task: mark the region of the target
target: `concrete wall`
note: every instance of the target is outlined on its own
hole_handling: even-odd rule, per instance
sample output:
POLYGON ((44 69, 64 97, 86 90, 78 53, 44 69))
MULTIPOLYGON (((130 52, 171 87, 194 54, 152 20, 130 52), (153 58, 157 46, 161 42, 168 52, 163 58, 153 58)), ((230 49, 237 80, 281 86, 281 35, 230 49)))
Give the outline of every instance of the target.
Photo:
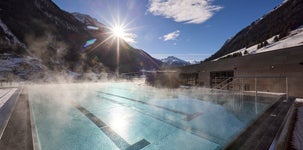
MULTIPOLYGON (((287 77, 288 81, 288 91, 291 96, 303 97, 303 46, 297 46, 299 47, 288 48, 275 51, 258 54, 226 59, 215 61, 205 62, 201 64, 193 65, 180 68, 180 73, 193 73, 198 72, 199 74, 198 82, 207 87, 210 87, 210 72, 218 71, 233 70, 235 77, 267 77, 274 76, 287 77)), ((285 78, 258 78, 257 84, 258 82, 257 90, 276 92, 286 92, 286 83, 285 78)), ((247 84, 253 91, 254 87, 254 80, 251 78, 245 78, 243 82, 247 84)), ((239 80, 234 82, 236 88, 240 82, 240 78, 239 80)))

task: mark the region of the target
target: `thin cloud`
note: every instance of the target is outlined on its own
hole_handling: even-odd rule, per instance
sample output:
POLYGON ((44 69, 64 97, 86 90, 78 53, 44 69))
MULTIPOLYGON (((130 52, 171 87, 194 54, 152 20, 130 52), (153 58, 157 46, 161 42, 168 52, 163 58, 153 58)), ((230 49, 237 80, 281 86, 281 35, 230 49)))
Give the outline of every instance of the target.
POLYGON ((166 18, 172 18, 177 22, 182 22, 194 24, 199 24, 204 22, 213 16, 215 12, 216 12, 222 9, 224 7, 213 5, 212 4, 213 0, 149 0, 149 5, 148 12, 149 12, 156 16, 163 16, 166 18))
POLYGON ((123 39, 127 42, 131 44, 135 44, 138 42, 134 39, 136 39, 137 35, 133 33, 125 33, 125 37, 123 39))
POLYGON ((163 39, 163 41, 173 40, 177 40, 175 39, 180 36, 180 31, 178 30, 175 31, 167 34, 162 37, 159 37, 159 39, 163 39))

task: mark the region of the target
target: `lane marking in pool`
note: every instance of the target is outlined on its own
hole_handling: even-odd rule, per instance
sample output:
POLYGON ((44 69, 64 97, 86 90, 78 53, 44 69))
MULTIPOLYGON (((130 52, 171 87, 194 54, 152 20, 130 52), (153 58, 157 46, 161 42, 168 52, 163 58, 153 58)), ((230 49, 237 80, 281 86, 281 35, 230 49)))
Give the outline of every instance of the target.
POLYGON ((138 142, 137 142, 132 145, 129 144, 106 124, 92 113, 85 108, 78 104, 74 103, 72 103, 77 109, 89 119, 107 135, 116 145, 119 149, 124 150, 137 150, 141 149, 150 144, 147 140, 143 139, 138 142))
POLYGON ((137 100, 122 96, 109 93, 98 91, 98 93, 104 94, 106 95, 113 96, 121 98, 135 102, 141 103, 142 104, 151 106, 162 109, 173 112, 179 114, 183 115, 186 117, 182 120, 189 121, 190 121, 195 118, 201 115, 202 113, 203 112, 198 112, 191 114, 184 112, 176 110, 169 108, 154 104, 137 100))
POLYGON ((178 122, 174 120, 172 120, 168 118, 163 118, 159 116, 151 114, 152 113, 147 113, 139 109, 135 109, 122 102, 117 101, 109 98, 98 95, 103 100, 109 101, 110 102, 115 103, 133 110, 138 111, 138 112, 151 117, 160 121, 164 122, 182 130, 188 132, 201 138, 207 139, 208 140, 219 145, 223 145, 225 140, 219 137, 214 136, 212 135, 206 134, 198 129, 193 128, 178 122))

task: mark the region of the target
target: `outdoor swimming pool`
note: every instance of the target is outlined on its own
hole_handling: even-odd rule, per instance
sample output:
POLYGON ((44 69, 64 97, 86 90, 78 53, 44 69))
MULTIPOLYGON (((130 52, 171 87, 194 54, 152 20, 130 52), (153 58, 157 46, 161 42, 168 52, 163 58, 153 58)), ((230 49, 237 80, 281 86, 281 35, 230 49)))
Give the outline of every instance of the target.
POLYGON ((150 149, 203 149, 215 150, 220 149, 242 131, 257 117, 276 101, 263 102, 245 99, 233 95, 229 96, 216 95, 211 95, 209 91, 201 89, 180 89, 176 90, 168 89, 159 89, 151 87, 139 82, 113 82, 111 83, 65 84, 39 85, 34 85, 29 87, 29 97, 33 123, 35 126, 36 142, 38 147, 44 150, 63 149, 141 149, 149 150, 150 149))

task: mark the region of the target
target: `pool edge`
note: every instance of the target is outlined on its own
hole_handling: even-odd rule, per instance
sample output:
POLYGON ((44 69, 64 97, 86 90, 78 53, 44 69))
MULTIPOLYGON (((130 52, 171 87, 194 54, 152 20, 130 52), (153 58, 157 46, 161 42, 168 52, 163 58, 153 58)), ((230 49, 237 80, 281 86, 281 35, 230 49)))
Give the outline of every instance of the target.
MULTIPOLYGON (((31 130, 32 138, 33 150, 41 150, 41 146, 39 141, 36 127, 35 122, 34 115, 33 113, 32 106, 31 102, 29 98, 29 94, 28 94, 27 94, 29 106, 30 120, 31 130)), ((28 93, 28 89, 27 88, 27 93, 28 93)))
MULTIPOLYGON (((286 102, 285 100, 285 96, 282 96, 260 116, 257 119, 250 123, 250 124, 245 130, 240 133, 222 148, 227 150, 232 149, 242 149, 244 145, 246 147, 244 148, 253 149, 258 149, 258 147, 265 147, 270 148, 271 145, 277 135, 277 133, 283 124, 284 121, 290 109, 294 102, 294 98, 289 98, 286 102), (280 121, 278 126, 276 130, 277 130, 275 134, 272 138, 272 140, 268 139, 269 138, 265 136, 265 134, 269 134, 268 131, 263 132, 265 133, 259 133, 259 135, 255 135, 257 134, 252 132, 253 129, 259 129, 261 126, 264 127, 264 123, 270 119, 274 118, 281 119, 282 116, 282 121, 280 121), (282 115, 284 116, 275 115, 275 111, 277 111, 279 106, 283 105, 284 103, 288 105, 283 108, 287 111, 282 115), (252 143, 252 141, 261 141, 260 143, 256 142, 252 143), (254 146, 248 147, 246 146, 250 144, 254 146), (262 141, 262 137, 263 139, 264 137, 266 142, 262 141), (260 136, 260 139, 255 138, 260 136), (270 140, 270 142, 267 141, 270 140)), ((276 113, 281 113, 281 111, 277 112, 276 113)))

